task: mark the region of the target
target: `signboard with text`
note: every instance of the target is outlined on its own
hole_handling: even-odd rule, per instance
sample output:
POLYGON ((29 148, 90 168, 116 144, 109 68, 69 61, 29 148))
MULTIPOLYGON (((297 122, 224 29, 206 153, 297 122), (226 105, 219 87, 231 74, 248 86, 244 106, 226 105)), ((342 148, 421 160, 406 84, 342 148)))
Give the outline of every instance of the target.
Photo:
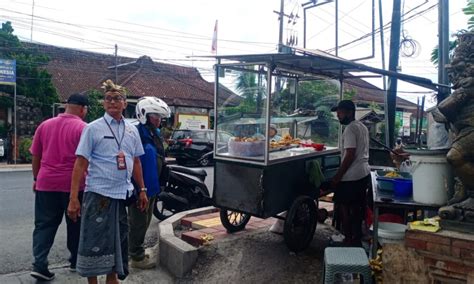
POLYGON ((16 83, 16 60, 0 59, 0 84, 15 85, 16 83))
POLYGON ((180 129, 208 129, 209 122, 209 118, 208 115, 192 114, 178 114, 178 123, 180 123, 180 129))

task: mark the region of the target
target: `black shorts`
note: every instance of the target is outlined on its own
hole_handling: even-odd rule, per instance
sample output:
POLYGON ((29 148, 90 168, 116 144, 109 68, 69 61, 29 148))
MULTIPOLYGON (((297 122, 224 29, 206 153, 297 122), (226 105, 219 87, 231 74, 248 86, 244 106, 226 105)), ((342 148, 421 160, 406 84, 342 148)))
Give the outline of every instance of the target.
POLYGON ((333 197, 334 202, 345 204, 365 204, 366 200, 366 192, 370 185, 370 174, 365 177, 361 179, 353 181, 344 181, 340 182, 334 192, 334 199, 333 197))

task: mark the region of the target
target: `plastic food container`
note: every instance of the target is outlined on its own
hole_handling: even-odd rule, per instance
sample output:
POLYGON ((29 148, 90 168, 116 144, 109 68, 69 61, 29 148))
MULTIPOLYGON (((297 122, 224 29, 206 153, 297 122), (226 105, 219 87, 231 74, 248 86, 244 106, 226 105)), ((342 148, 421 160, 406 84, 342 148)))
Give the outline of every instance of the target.
POLYGON ((312 146, 312 147, 318 151, 322 151, 324 148, 324 144, 317 143, 313 143, 312 146))
POLYGON ((411 174, 403 172, 397 172, 402 176, 397 178, 389 177, 384 177, 386 176, 384 175, 388 173, 388 171, 380 170, 376 172, 376 177, 378 185, 378 189, 384 191, 388 191, 393 192, 394 190, 395 184, 395 180, 410 180, 410 182, 412 178, 411 174))
POLYGON ((265 140, 261 140, 250 142, 238 142, 233 139, 230 139, 228 143, 229 153, 230 155, 237 156, 251 157, 256 156, 260 156, 264 155, 265 144, 265 140))
POLYGON ((413 193, 413 184, 412 180, 404 179, 394 179, 394 195, 397 197, 411 197, 413 193))
POLYGON ((402 243, 404 239, 407 227, 406 225, 388 222, 379 222, 378 227, 378 240, 382 245, 388 243, 402 243))

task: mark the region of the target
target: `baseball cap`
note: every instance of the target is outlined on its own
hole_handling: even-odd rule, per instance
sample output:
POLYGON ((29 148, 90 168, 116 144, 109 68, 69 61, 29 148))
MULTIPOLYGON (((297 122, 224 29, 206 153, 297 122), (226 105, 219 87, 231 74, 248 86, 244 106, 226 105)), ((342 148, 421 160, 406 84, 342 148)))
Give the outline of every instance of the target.
POLYGON ((356 108, 354 103, 350 100, 343 100, 339 102, 338 105, 331 108, 331 111, 337 111, 339 109, 350 110, 355 111, 356 108))
POLYGON ((78 93, 74 93, 68 98, 67 102, 68 104, 72 104, 84 106, 88 106, 89 105, 89 101, 87 96, 78 93))

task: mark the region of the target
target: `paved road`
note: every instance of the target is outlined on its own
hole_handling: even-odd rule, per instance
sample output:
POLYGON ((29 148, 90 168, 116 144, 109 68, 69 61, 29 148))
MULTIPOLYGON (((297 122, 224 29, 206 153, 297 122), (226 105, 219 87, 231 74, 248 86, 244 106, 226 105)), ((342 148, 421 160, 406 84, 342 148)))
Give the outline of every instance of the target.
MULTIPOLYGON (((25 171, 21 172, 0 172, 0 274, 4 274, 31 269, 32 256, 31 256, 34 208, 34 195, 31 189, 32 175, 31 171, 25 171)), ((66 248, 66 238, 65 221, 60 227, 56 236, 55 242, 49 256, 50 265, 57 266, 66 265, 69 254, 66 248)), ((153 246, 157 241, 158 221, 154 217, 147 234, 146 241, 146 246, 153 246)), ((206 182, 212 195, 213 167, 208 167, 204 169, 209 173, 206 182)))

